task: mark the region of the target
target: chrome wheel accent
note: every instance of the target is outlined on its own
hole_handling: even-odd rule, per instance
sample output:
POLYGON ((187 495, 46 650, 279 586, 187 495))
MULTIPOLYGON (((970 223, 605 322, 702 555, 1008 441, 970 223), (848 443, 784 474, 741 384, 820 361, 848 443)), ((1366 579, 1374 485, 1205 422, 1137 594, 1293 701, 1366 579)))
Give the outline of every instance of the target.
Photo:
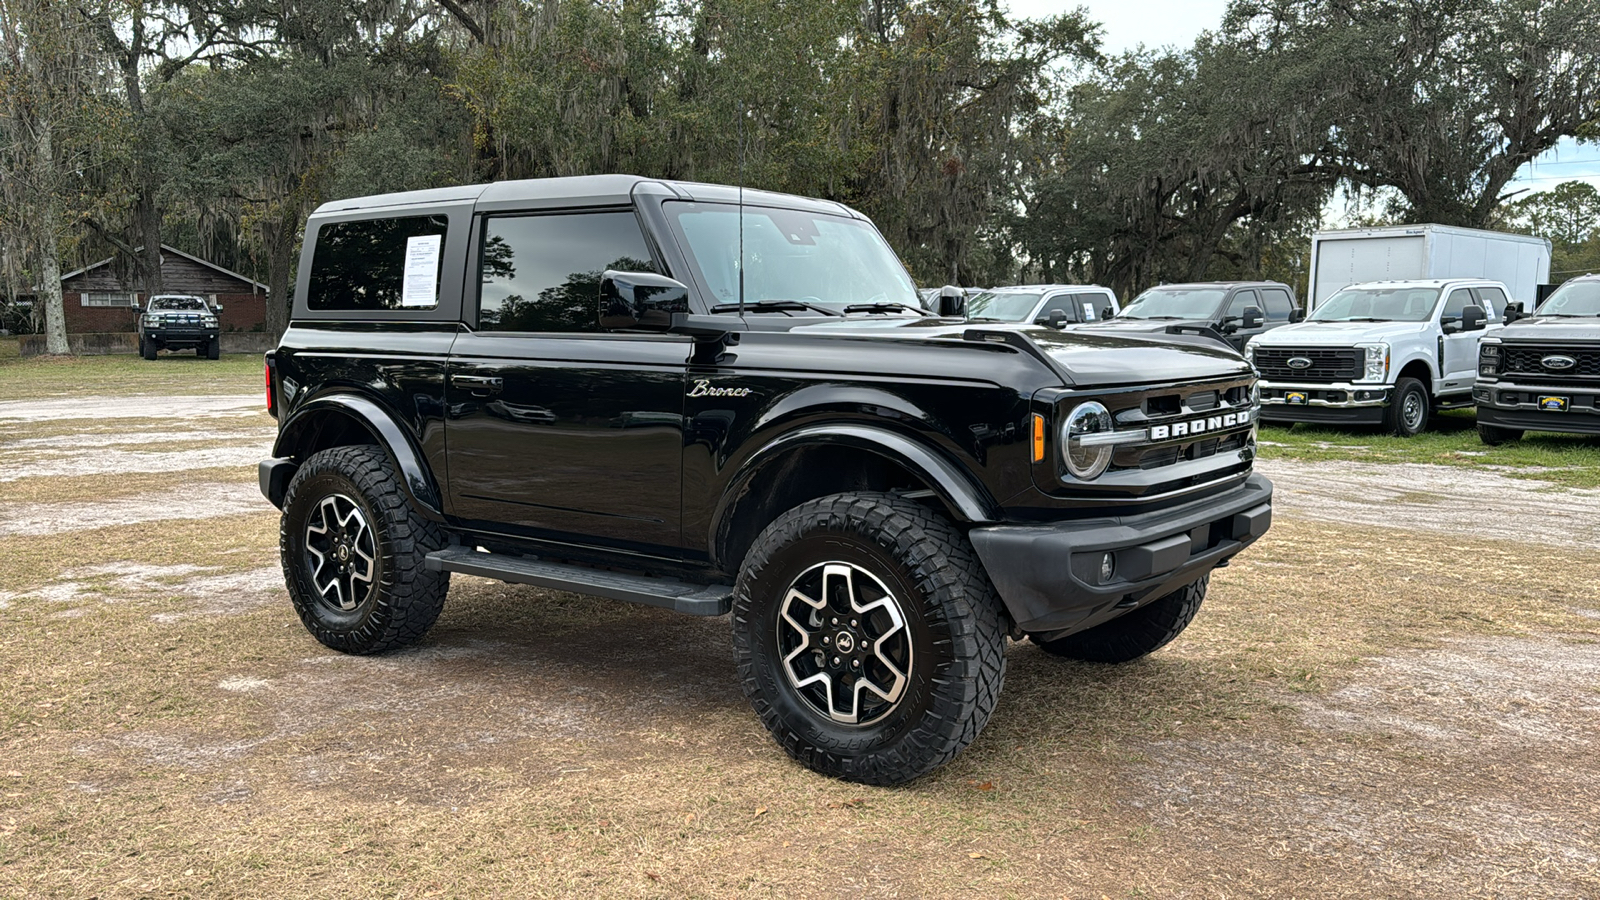
POLYGON ((1409 391, 1403 399, 1402 412, 1402 421, 1408 431, 1419 430, 1426 414, 1426 400, 1419 392, 1409 391))
POLYGON ((868 725, 892 711, 905 693, 912 664, 911 636, 899 601, 879 579, 861 567, 845 562, 824 562, 811 567, 794 580, 782 597, 777 628, 778 647, 790 686, 815 711, 840 724, 868 725))
POLYGON ((304 539, 307 563, 312 584, 322 603, 341 612, 354 610, 372 594, 376 572, 376 552, 373 532, 356 502, 344 494, 330 494, 320 501, 307 522, 304 539))

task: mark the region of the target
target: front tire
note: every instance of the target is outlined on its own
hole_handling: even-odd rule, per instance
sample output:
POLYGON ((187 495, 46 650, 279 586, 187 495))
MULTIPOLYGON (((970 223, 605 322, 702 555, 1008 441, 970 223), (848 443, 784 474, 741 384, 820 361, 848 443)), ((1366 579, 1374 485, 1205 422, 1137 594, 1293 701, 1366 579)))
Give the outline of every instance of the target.
POLYGON ((1055 655, 1082 661, 1117 664, 1138 659, 1170 643, 1192 622, 1205 598, 1209 580, 1207 576, 1124 615, 1087 630, 1051 640, 1042 640, 1036 636, 1029 637, 1044 650, 1055 655))
POLYGON ((152 361, 156 359, 157 347, 153 340, 146 338, 140 338, 140 351, 142 358, 148 361, 152 361))
POLYGON ((1524 436, 1524 430, 1503 427, 1479 422, 1477 428, 1481 443, 1490 446, 1496 446, 1506 443, 1516 442, 1524 436))
POLYGON ((776 741, 795 759, 822 774, 867 784, 888 785, 908 782, 947 762, 974 740, 993 712, 1004 679, 1006 619, 999 599, 964 535, 931 510, 890 494, 844 493, 813 500, 780 515, 755 541, 740 572, 733 607, 734 649, 745 694, 776 741))
POLYGON ((317 640, 333 649, 352 654, 377 653, 416 642, 428 631, 442 610, 449 583, 448 573, 428 571, 424 562, 428 553, 446 545, 438 526, 419 515, 401 488, 401 477, 382 449, 371 445, 336 447, 313 455, 297 470, 285 494, 280 530, 280 553, 286 584, 299 619, 317 640))
POLYGON ((205 355, 208 360, 220 360, 220 337, 209 339, 205 352, 205 355))
POLYGON ((1425 430, 1431 410, 1431 401, 1423 383, 1417 379, 1403 376, 1397 381, 1391 404, 1385 411, 1384 428, 1391 434, 1401 437, 1411 437, 1425 430))

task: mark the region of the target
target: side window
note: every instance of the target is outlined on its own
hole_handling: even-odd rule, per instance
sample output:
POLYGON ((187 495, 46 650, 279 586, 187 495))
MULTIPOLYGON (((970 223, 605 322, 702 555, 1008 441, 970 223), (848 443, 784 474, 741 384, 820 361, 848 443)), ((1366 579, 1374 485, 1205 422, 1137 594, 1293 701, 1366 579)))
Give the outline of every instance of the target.
POLYGON ((1080 293, 1072 295, 1072 304, 1074 308, 1074 318, 1079 321, 1097 321, 1103 318, 1102 314, 1104 308, 1110 306, 1110 302, 1103 294, 1092 293, 1080 293))
POLYGON ((1453 318, 1459 320, 1465 308, 1470 305, 1477 305, 1472 296, 1471 289, 1461 288, 1452 291, 1447 299, 1441 314, 1441 320, 1453 318))
POLYGON ((630 210, 586 213, 489 217, 483 225, 478 326, 481 330, 532 332, 599 332, 599 278, 606 269, 657 272, 636 217, 630 210))
POLYGON ((1069 322, 1082 321, 1082 316, 1075 310, 1072 295, 1066 294, 1055 294, 1049 298, 1035 318, 1047 318, 1053 313, 1059 310, 1065 313, 1069 322))
POLYGON ((1225 318, 1242 318, 1246 308, 1260 305, 1255 292, 1251 290, 1246 290, 1238 292, 1230 302, 1225 314, 1225 318))
POLYGON ((308 307, 313 310, 345 310, 370 311, 408 308, 429 309, 437 306, 443 247, 449 221, 443 215, 333 222, 318 228, 308 287, 308 307))
POLYGON ((1273 322, 1287 322, 1293 308, 1293 303, 1287 291, 1275 288, 1268 288, 1261 291, 1265 305, 1264 314, 1266 321, 1273 322))
POLYGON ((1488 321, 1493 322, 1500 321, 1504 310, 1508 304, 1508 300, 1503 291, 1497 287, 1481 287, 1475 289, 1479 301, 1486 309, 1488 321))

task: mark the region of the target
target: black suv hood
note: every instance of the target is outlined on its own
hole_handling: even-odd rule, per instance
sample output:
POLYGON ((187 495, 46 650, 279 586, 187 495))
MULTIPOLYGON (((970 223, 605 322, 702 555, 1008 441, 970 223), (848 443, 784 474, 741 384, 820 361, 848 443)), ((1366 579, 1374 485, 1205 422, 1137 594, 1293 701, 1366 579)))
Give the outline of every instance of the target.
POLYGON ((1049 366, 1069 386, 1110 386, 1204 380, 1249 374, 1253 369, 1237 352, 1211 338, 1192 335, 1170 335, 1163 329, 1130 329, 1124 334, 1100 333, 1109 329, 1073 328, 1062 330, 1024 324, 978 323, 943 319, 898 317, 888 318, 834 320, 795 326, 793 333, 861 338, 933 341, 939 343, 1005 343, 1049 366))
POLYGON ((1533 317, 1518 320, 1500 330, 1496 335, 1505 341, 1566 343, 1575 342, 1600 342, 1600 317, 1565 318, 1561 317, 1533 317))

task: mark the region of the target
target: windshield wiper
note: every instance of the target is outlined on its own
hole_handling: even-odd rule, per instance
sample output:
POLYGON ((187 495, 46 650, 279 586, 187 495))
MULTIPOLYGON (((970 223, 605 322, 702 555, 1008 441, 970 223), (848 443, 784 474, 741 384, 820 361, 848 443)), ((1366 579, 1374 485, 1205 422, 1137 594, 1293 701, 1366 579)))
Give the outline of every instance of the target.
MULTIPOLYGON (((764 299, 757 301, 748 301, 742 305, 745 310, 769 311, 808 310, 835 317, 845 315, 837 310, 799 300, 785 299, 764 299)), ((737 312, 741 308, 739 303, 725 303, 715 305, 709 310, 713 313, 737 312)))
POLYGON ((1391 320, 1386 319, 1368 316, 1370 317, 1355 317, 1343 319, 1319 319, 1311 321, 1336 323, 1357 322, 1383 322, 1391 320))
POLYGON ((1148 316, 1125 315, 1118 316, 1118 318, 1140 319, 1147 320, 1182 320, 1187 317, 1170 315, 1148 316))
POLYGON ((843 313, 862 312, 889 312, 897 310, 905 310, 925 316, 932 314, 927 310, 921 307, 895 302, 872 302, 874 303, 851 304, 843 307, 843 313))

